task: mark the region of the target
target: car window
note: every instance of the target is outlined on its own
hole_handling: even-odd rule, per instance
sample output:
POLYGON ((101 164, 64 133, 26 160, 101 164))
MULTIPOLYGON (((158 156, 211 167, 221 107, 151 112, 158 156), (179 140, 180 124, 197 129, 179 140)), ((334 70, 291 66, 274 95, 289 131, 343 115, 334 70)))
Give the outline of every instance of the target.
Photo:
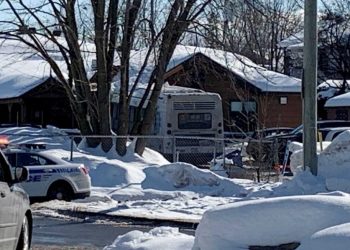
POLYGON ((11 173, 9 172, 8 163, 5 157, 1 151, 0 152, 0 181, 5 182, 12 180, 11 173))
POLYGON ((36 156, 39 163, 39 165, 55 165, 56 163, 44 157, 38 155, 34 155, 36 156))
POLYGON ((16 167, 17 163, 16 165, 16 155, 11 153, 12 154, 6 154, 6 158, 7 156, 8 161, 12 167, 16 167))
POLYGON ((4 173, 3 166, 0 161, 0 182, 5 182, 5 178, 4 173))
POLYGON ((25 153, 7 153, 6 156, 9 162, 12 167, 32 166, 43 165, 56 165, 56 163, 51 160, 41 156, 35 154, 25 153))
POLYGON ((38 165, 39 162, 33 157, 32 156, 32 155, 24 153, 18 153, 17 156, 17 165, 18 167, 27 166, 31 166, 38 165))

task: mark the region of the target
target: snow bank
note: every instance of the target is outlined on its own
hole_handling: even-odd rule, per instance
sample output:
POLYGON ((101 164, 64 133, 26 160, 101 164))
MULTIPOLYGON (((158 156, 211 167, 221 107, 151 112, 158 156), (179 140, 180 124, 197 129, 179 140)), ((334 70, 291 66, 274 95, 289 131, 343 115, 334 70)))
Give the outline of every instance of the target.
POLYGON ((246 194, 246 190, 240 185, 236 184, 233 180, 221 177, 208 170, 200 169, 190 164, 178 162, 158 167, 150 167, 144 170, 146 177, 142 184, 143 189, 157 189, 170 191, 175 190, 179 190, 194 191, 200 193, 204 193, 208 195, 233 196, 246 194))
POLYGON ((141 250, 165 250, 163 249, 172 250, 188 250, 192 248, 194 238, 195 237, 180 233, 179 232, 178 228, 164 227, 161 227, 150 230, 149 232, 133 231, 119 237, 114 241, 112 245, 104 247, 104 250, 132 250, 136 249, 141 250))
POLYGON ((336 137, 328 147, 324 151, 319 154, 318 161, 318 175, 325 178, 327 189, 331 191, 338 190, 346 192, 350 192, 350 135, 350 131, 345 131, 336 137))
POLYGON ((345 223, 350 222, 350 197, 346 194, 339 196, 325 195, 303 196, 296 196, 237 202, 230 205, 219 207, 206 212, 203 217, 196 231, 196 236, 193 250, 211 250, 215 249, 228 250, 245 248, 251 245, 270 246, 274 246, 286 243, 302 241, 305 237, 309 237, 318 231, 326 228, 345 223))
POLYGON ((301 246, 297 250, 308 250, 312 249, 323 250, 330 250, 328 249, 337 250, 345 250, 346 246, 350 246, 350 223, 343 224, 328 228, 320 231, 314 234, 309 238, 301 242, 301 246))
MULTIPOLYGON (((328 191, 339 191, 350 192, 350 130, 344 132, 339 135, 330 143, 324 143, 323 146, 324 150, 322 152, 318 146, 318 172, 317 176, 320 182, 324 183, 325 187, 328 191)), ((303 155, 302 144, 298 143, 292 143, 291 151, 293 152, 290 165, 293 172, 297 177, 299 173, 303 173, 302 164, 303 155)))

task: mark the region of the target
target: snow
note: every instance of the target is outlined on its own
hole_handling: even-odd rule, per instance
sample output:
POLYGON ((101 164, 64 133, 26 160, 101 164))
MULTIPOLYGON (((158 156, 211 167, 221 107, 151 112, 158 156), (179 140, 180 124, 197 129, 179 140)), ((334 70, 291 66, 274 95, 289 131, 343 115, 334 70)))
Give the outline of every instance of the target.
POLYGON ((296 196, 237 202, 233 204, 219 207, 205 213, 196 231, 196 236, 193 250, 205 250, 220 249, 222 250, 246 248, 251 245, 270 246, 275 246, 286 243, 299 242, 305 237, 309 237, 317 231, 349 221, 350 215, 350 198, 347 194, 343 196, 321 195, 305 196, 296 196), (306 218, 308 223, 305 223, 306 218))
POLYGON ((187 249, 191 249, 193 242, 193 236, 189 236, 178 232, 180 231, 176 228, 166 227, 161 227, 153 229, 148 232, 144 233, 140 231, 133 231, 126 234, 117 238, 112 245, 104 247, 104 250, 141 250, 163 250, 165 249, 170 250, 187 249))
POLYGON ((301 83, 300 79, 295 78, 275 72, 266 69, 253 63, 251 60, 241 55, 219 50, 208 48, 188 46, 182 46, 178 45, 168 66, 168 71, 190 58, 198 54, 201 54, 209 58, 232 72, 259 89, 264 92, 292 92, 301 93, 301 83))
POLYGON ((350 93, 344 93, 346 94, 339 95, 330 99, 325 103, 325 107, 331 108, 332 107, 345 107, 350 106, 350 93))
POLYGON ((297 250, 306 250, 311 249, 326 250, 330 249, 335 250, 342 250, 346 246, 350 246, 350 223, 342 224, 327 228, 323 230, 319 231, 314 234, 309 238, 302 241, 301 246, 297 250))
MULTIPOLYGON (((34 213, 52 216, 61 216, 56 210, 66 210, 65 214, 83 212, 120 216, 199 223, 194 237, 183 234, 176 228, 159 227, 145 233, 136 231, 120 236, 113 242, 106 242, 106 249, 179 249, 183 250, 246 249, 252 245, 275 245, 293 242, 300 242, 300 249, 341 249, 349 244, 350 216, 350 197, 348 193, 350 188, 349 160, 350 131, 345 131, 330 143, 324 145, 323 151, 319 150, 318 160, 319 164, 319 174, 316 178, 308 170, 303 171, 301 167, 300 154, 303 145, 294 143, 291 149, 299 157, 294 157, 291 162, 295 176, 276 183, 257 183, 247 180, 225 178, 207 170, 199 169, 187 163, 170 163, 157 153, 147 148, 143 158, 133 153, 134 143, 129 143, 126 156, 120 157, 112 150, 105 154, 99 147, 94 149, 87 148, 84 141, 73 150, 74 162, 83 163, 89 168, 93 186, 91 197, 70 202, 58 201, 57 200, 32 204, 34 213)), ((46 129, 24 128, 4 128, 0 130, 1 135, 11 132, 10 140, 18 144, 29 141, 28 134, 35 134, 37 143, 44 142, 48 144, 45 152, 69 161, 70 153, 66 135, 57 128, 50 127, 46 129)))
POLYGON ((1 99, 12 98, 18 97, 26 93, 32 89, 38 86, 50 78, 50 69, 49 65, 45 62, 41 60, 23 60, 25 61, 20 61, 1 68, 0 73, 0 89, 1 87, 0 97, 1 99))
MULTIPOLYGON (((334 97, 340 89, 344 82, 343 80, 326 80, 326 81, 322 83, 317 86, 317 98, 320 99, 328 99, 334 97)), ((347 91, 350 87, 350 81, 349 81, 346 82, 347 87, 347 91)))
MULTIPOLYGON (((11 39, 5 36, 0 36, 0 54, 2 59, 0 62, 0 99, 6 99, 19 97, 43 83, 50 78, 56 78, 56 76, 47 62, 34 50, 20 41, 11 39)), ((46 40, 46 38, 38 36, 37 38, 39 39, 48 53, 61 69, 64 76, 68 75, 65 62, 56 44, 46 40)), ((91 66, 91 62, 94 57, 94 45, 89 43, 81 43, 82 53, 86 61, 87 70, 91 66)), ((63 38, 57 37, 58 42, 62 45, 68 46, 63 38)), ((31 39, 25 35, 21 36, 25 40, 31 39)))
POLYGON ((287 48, 291 46, 299 46, 303 47, 304 33, 303 29, 302 31, 299 32, 293 35, 292 35, 285 39, 279 42, 278 45, 281 48, 287 48))

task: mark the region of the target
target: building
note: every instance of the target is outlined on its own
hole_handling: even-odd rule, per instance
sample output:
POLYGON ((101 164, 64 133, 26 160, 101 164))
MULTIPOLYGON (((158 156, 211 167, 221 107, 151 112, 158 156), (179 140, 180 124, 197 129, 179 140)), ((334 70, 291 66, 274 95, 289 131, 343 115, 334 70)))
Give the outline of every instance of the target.
POLYGON ((69 105, 69 101, 63 89, 54 77, 50 75, 50 70, 47 64, 42 60, 22 60, 8 66, 0 72, 0 114, 0 123, 3 126, 15 125, 13 126, 25 125, 39 125, 41 126, 52 125, 63 128, 70 128, 75 126, 75 122, 69 105))
POLYGON ((236 132, 249 131, 258 128, 281 127, 294 127, 299 125, 302 121, 301 81, 293 77, 270 71, 255 64, 249 59, 239 55, 219 50, 186 46, 178 46, 169 65, 165 78, 171 85, 175 85, 193 88, 197 88, 209 92, 219 93, 222 99, 223 107, 225 130, 236 132))
POLYGON ((350 120, 350 93, 344 93, 346 94, 339 95, 335 97, 329 99, 325 104, 325 109, 327 113, 327 119, 332 120, 350 120))

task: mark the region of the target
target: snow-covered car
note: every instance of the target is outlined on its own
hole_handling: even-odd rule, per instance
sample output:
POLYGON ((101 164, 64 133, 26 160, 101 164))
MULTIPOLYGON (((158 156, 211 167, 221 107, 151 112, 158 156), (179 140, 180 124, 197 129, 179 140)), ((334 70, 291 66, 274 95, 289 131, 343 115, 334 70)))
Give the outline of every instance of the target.
POLYGON ((0 149, 0 250, 17 249, 30 249, 32 230, 32 216, 29 204, 29 198, 25 191, 19 187, 17 183, 27 180, 28 176, 28 171, 26 168, 20 167, 14 169, 14 175, 13 175, 9 164, 0 149))
POLYGON ((31 199, 38 198, 45 198, 50 200, 55 199, 69 201, 76 198, 84 198, 90 196, 91 180, 87 168, 82 164, 78 164, 70 163, 44 152, 30 150, 14 149, 6 149, 4 152, 13 168, 25 166, 29 171, 29 181, 21 183, 22 187, 29 195, 31 199))

